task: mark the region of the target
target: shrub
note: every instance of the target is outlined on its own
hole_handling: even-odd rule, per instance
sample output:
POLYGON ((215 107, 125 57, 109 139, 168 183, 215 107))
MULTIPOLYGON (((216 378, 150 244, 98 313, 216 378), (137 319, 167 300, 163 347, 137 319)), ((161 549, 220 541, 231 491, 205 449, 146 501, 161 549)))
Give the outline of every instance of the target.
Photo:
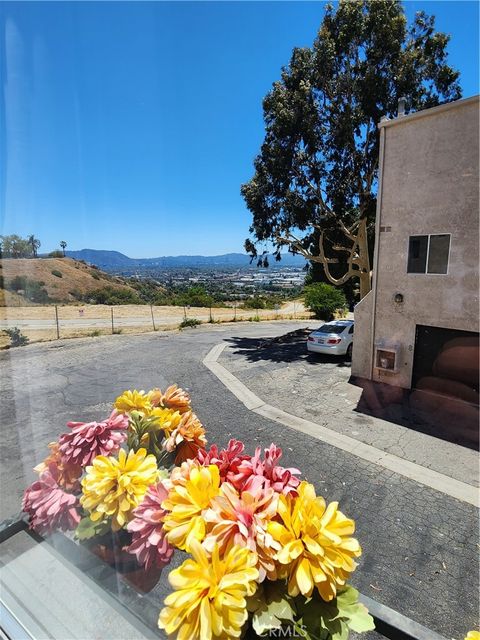
POLYGON ((99 275, 95 272, 91 272, 90 274, 95 280, 99 280, 101 279, 99 275))
POLYGON ((27 280, 28 280, 26 276, 18 276, 18 275, 13 278, 7 283, 7 288, 15 292, 21 290, 25 291, 27 287, 27 280))
POLYGON ((26 298, 31 301, 39 303, 45 303, 51 301, 46 290, 42 288, 45 282, 41 281, 32 280, 25 276, 15 276, 6 286, 6 288, 14 292, 23 291, 26 298))
POLYGON ((202 323, 201 322, 201 321, 195 318, 186 318, 180 323, 179 328, 181 329, 189 327, 195 327, 202 323))
POLYGON ((27 337, 23 335, 18 327, 11 328, 5 329, 4 328, 4 332, 10 337, 10 342, 12 347, 17 347, 26 345, 30 341, 27 337))
POLYGON ((72 289, 74 290, 70 290, 69 293, 75 300, 79 301, 83 301, 83 295, 79 289, 72 289))
POLYGON ((100 289, 95 290, 87 294, 88 301, 94 304, 118 305, 127 304, 132 304, 136 305, 144 303, 135 292, 125 289, 117 289, 111 286, 107 286, 100 289))
POLYGON ((243 303, 243 308, 248 309, 252 309, 256 310, 261 309, 274 309, 282 303, 283 301, 280 296, 259 295, 255 295, 251 298, 247 298, 243 303))
POLYGON ((246 299, 243 304, 244 309, 264 309, 265 307, 265 301, 264 299, 259 297, 260 296, 255 296, 252 298, 246 299))
POLYGON ((331 285, 324 283, 314 283, 305 287, 305 305, 314 313, 316 318, 328 321, 333 319, 335 311, 345 308, 347 303, 344 293, 339 289, 331 285))
POLYGON ((191 287, 179 297, 180 304, 183 304, 187 306, 198 307, 211 307, 214 301, 213 298, 201 285, 191 287))
POLYGON ((57 250, 50 252, 48 255, 49 258, 64 258, 63 252, 59 250, 57 250))
POLYGON ((63 275, 60 271, 56 270, 52 270, 51 273, 53 275, 56 277, 61 278, 63 277, 63 275))

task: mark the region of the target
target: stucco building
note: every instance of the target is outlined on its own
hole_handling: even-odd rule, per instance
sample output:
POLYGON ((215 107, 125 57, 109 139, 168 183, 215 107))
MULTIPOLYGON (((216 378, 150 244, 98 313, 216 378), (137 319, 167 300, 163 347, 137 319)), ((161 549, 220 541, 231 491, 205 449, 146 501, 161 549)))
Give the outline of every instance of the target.
POLYGON ((479 187, 479 96, 380 122, 379 180, 372 290, 355 308, 355 336, 352 367, 353 376, 428 393, 448 395, 478 405, 479 187))

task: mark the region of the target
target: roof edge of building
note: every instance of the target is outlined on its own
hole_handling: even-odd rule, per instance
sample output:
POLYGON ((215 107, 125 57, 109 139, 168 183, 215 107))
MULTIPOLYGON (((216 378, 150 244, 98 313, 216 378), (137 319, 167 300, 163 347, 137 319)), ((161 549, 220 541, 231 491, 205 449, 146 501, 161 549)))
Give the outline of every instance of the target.
POLYGON ((450 110, 471 104, 478 103, 480 100, 480 95, 476 95, 469 97, 454 101, 426 109, 405 115, 390 119, 383 119, 377 124, 378 128, 384 128, 408 122, 433 115, 450 110))

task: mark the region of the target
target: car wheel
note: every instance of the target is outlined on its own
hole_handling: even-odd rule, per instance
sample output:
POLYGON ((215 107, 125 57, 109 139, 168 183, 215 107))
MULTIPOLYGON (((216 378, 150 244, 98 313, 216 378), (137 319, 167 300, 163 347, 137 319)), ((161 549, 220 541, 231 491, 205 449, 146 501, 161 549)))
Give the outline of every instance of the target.
POLYGON ((346 354, 348 360, 351 360, 352 358, 353 347, 353 343, 350 343, 347 349, 346 354))

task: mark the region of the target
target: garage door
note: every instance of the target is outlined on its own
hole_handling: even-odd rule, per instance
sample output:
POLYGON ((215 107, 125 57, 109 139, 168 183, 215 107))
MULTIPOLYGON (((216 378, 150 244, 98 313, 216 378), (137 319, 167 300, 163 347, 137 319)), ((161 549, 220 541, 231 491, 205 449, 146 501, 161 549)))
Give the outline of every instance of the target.
POLYGON ((421 325, 417 325, 416 332, 412 387, 419 390, 437 393, 478 405, 479 401, 479 334, 477 333, 421 325))

